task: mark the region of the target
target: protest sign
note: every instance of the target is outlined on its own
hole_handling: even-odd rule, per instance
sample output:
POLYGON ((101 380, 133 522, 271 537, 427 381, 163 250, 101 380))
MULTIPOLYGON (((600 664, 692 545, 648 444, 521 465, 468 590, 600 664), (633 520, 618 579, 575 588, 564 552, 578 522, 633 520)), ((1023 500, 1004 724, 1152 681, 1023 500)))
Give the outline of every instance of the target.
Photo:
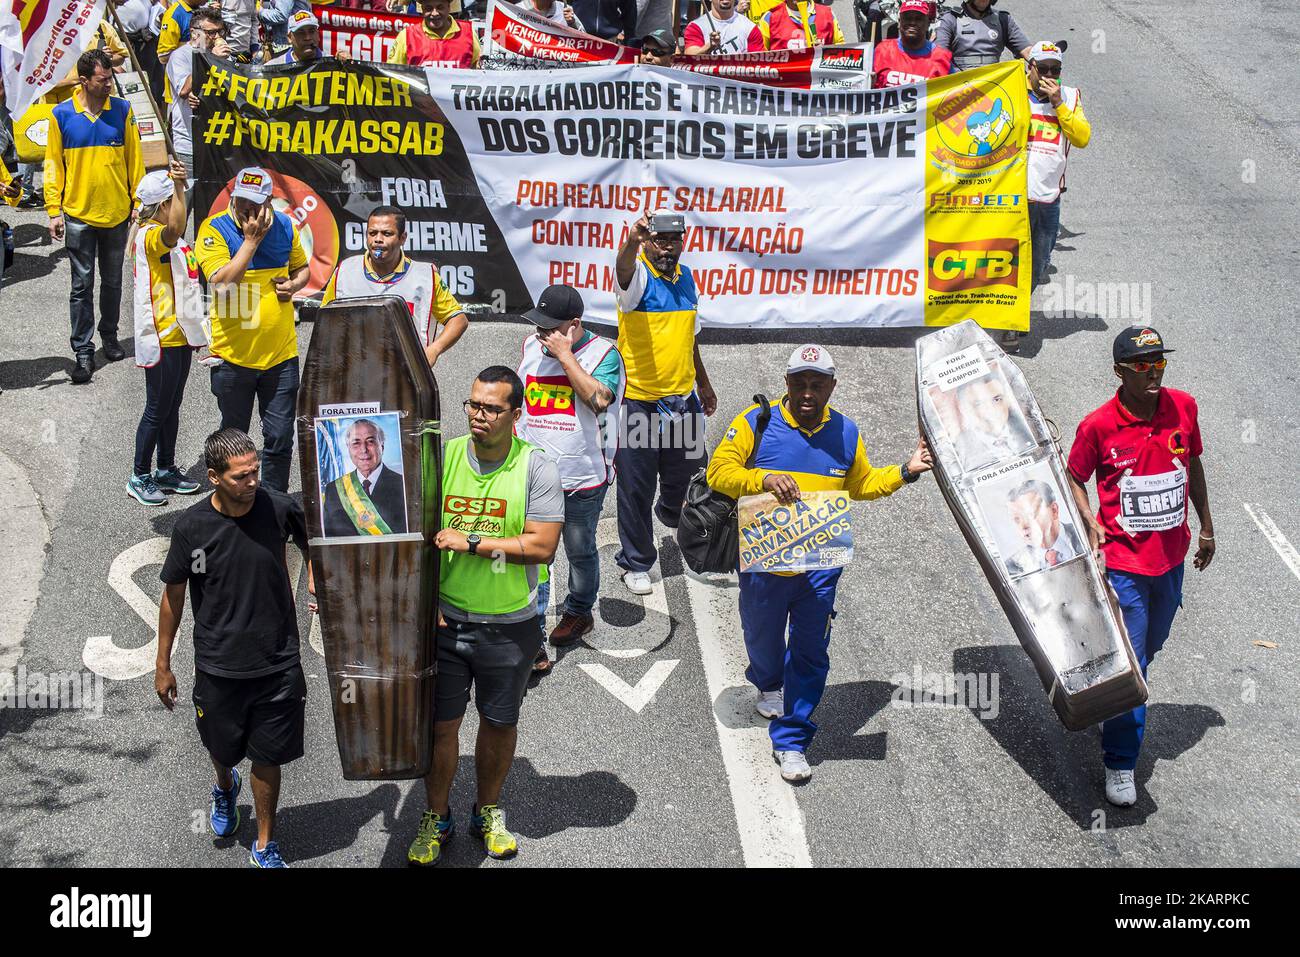
POLYGON ((946 325, 969 317, 992 328, 1027 329, 1030 273, 1024 149, 1029 117, 1023 68, 1010 62, 910 86, 876 90, 807 91, 772 88, 634 63, 521 74, 320 62, 269 68, 235 66, 200 55, 195 135, 200 213, 221 201, 235 172, 245 165, 264 165, 303 203, 294 217, 321 234, 321 262, 363 251, 365 215, 378 203, 401 205, 410 220, 408 252, 436 260, 451 293, 480 310, 520 314, 548 284, 567 283, 582 291, 589 322, 615 323, 615 258, 631 224, 646 210, 665 208, 686 215, 684 263, 694 271, 704 325, 745 327, 946 325))
POLYGON ((4 73, 5 105, 13 118, 21 117, 30 105, 72 71, 80 54, 90 45, 104 15, 105 0, 17 0, 0 13, 0 68, 4 73))
POLYGON ((800 499, 789 505, 781 505, 771 493, 741 497, 738 501, 739 547, 739 571, 744 572, 801 572, 842 567, 853 561, 853 549, 850 496, 845 491, 803 491, 800 499))
POLYGON ((393 43, 406 26, 421 23, 422 18, 417 15, 348 8, 338 8, 332 5, 313 5, 313 12, 320 23, 320 44, 323 55, 332 56, 342 50, 356 60, 385 62, 393 43))

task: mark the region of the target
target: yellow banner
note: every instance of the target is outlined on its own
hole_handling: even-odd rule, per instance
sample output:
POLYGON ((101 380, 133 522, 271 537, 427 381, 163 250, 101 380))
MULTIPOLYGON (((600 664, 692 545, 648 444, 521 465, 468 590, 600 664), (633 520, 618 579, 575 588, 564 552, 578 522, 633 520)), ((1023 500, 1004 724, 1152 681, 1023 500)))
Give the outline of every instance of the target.
POLYGON ((1014 60, 927 81, 925 246, 927 263, 924 314, 927 326, 947 326, 970 318, 986 328, 1028 331, 1031 282, 1031 249, 1028 219, 1026 147, 1030 118, 1024 63, 1014 60))

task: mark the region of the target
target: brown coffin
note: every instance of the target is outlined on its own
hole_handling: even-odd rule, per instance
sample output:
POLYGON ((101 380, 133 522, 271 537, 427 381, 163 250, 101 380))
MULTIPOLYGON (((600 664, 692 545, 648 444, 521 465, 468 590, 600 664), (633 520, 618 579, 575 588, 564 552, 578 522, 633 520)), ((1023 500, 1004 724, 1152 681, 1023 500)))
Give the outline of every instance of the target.
POLYGON ((441 451, 437 385, 403 299, 388 296, 338 301, 320 309, 302 371, 298 403, 297 435, 312 565, 339 752, 345 780, 410 779, 425 776, 431 764, 433 687, 435 675, 434 637, 438 588, 438 555, 432 544, 438 528, 441 451), (382 412, 397 412, 401 451, 400 488, 404 486, 405 522, 390 511, 392 535, 325 534, 315 422, 324 406, 376 407, 382 412))

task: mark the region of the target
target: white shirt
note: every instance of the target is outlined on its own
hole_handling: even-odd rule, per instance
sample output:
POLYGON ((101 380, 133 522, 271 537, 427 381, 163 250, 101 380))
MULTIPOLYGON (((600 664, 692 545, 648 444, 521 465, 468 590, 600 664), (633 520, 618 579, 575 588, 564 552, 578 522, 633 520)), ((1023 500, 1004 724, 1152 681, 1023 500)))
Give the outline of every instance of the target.
MULTIPOLYGON (((525 0, 520 5, 524 10, 551 21, 562 25, 569 26, 563 12, 568 5, 558 0, 554 0, 550 12, 544 13, 534 5, 533 0, 525 0)), ((575 29, 582 33, 587 31, 575 13, 574 18, 575 22, 571 29, 575 29)))
POLYGON ((169 58, 165 68, 169 85, 174 94, 173 101, 168 108, 168 116, 172 132, 173 146, 176 152, 192 155, 193 151, 191 131, 192 113, 187 96, 179 95, 184 82, 192 76, 194 46, 192 42, 179 48, 169 58))
POLYGON ((124 0, 115 9, 122 28, 127 33, 132 34, 147 30, 149 26, 152 12, 149 0, 124 0))
POLYGON ((367 494, 374 491, 384 467, 382 462, 367 476, 362 476, 360 469, 355 469, 358 483, 369 483, 370 489, 367 494))
POLYGON ((252 42, 255 35, 253 25, 256 12, 256 0, 221 0, 223 19, 227 27, 229 44, 233 54, 246 53, 250 51, 252 42))

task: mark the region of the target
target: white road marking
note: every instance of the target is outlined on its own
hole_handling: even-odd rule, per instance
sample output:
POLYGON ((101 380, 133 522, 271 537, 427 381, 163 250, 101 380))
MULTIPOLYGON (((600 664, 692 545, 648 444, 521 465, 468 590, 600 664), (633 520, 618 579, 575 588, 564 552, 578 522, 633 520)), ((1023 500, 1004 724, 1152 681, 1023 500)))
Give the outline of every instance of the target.
POLYGON ((0 696, 5 696, 14 682, 14 670, 21 659, 25 632, 36 609, 45 560, 45 551, 49 543, 49 530, 36 493, 23 469, 7 456, 0 453, 0 499, 6 503, 0 514, 0 536, 6 547, 6 586, 0 590, 0 696))
POLYGON ((87 668, 110 680, 129 680, 153 672, 156 659, 158 642, 157 636, 158 604, 133 579, 134 573, 147 566, 161 564, 166 556, 170 539, 163 537, 153 537, 130 547, 115 557, 109 569, 108 583, 149 628, 150 639, 146 644, 133 648, 123 648, 117 645, 111 636, 99 636, 88 638, 83 649, 83 662, 87 668))
POLYGON ((748 661, 737 611, 735 579, 716 577, 712 585, 686 574, 686 587, 702 659, 746 866, 751 867, 812 867, 803 818, 794 790, 781 779, 773 759, 767 727, 754 713, 754 690, 743 675, 748 661))
POLYGON ((629 685, 620 677, 601 664, 578 664, 578 668, 587 674, 635 713, 639 714, 652 699, 678 664, 678 659, 655 661, 647 673, 633 686, 629 685))
MULTIPOLYGON (((117 645, 111 635, 89 637, 83 648, 83 662, 87 668, 110 680, 129 680, 154 672, 158 645, 157 628, 159 613, 159 604, 135 582, 133 575, 142 568, 162 564, 169 548, 169 538, 153 537, 130 547, 115 557, 109 569, 108 583, 147 626, 152 637, 149 642, 134 648, 124 648, 117 645)), ((289 548, 287 559, 290 582, 298 583, 303 570, 303 560, 296 548, 289 548)), ((323 656, 318 616, 313 615, 309 635, 309 645, 323 656)))
POLYGON ((1260 505, 1242 504, 1245 509, 1261 532, 1294 575, 1300 580, 1300 554, 1260 505))

